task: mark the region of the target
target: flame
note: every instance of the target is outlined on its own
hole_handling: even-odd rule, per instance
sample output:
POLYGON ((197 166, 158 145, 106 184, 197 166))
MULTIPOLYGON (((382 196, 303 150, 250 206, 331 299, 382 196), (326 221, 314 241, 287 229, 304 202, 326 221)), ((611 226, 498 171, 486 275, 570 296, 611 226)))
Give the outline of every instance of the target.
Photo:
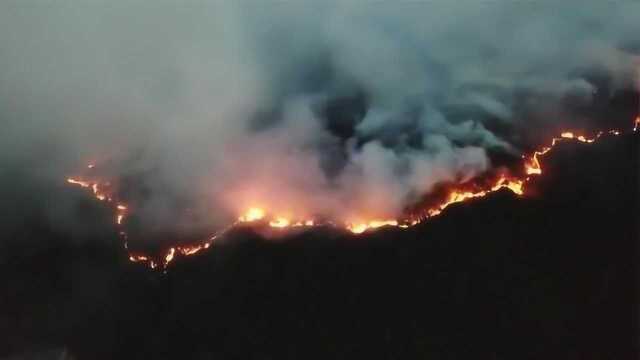
POLYGON ((290 226, 291 222, 290 220, 284 217, 278 217, 269 222, 269 226, 277 228, 285 228, 290 226))
POLYGON ((504 175, 501 175, 488 190, 470 191, 452 190, 441 204, 425 210, 426 217, 431 217, 439 215, 445 208, 453 204, 463 202, 470 199, 483 197, 490 193, 503 189, 508 189, 519 196, 524 195, 524 182, 525 181, 513 178, 509 178, 504 175))
POLYGON ((133 262, 139 262, 143 261, 145 262, 149 260, 150 259, 146 256, 142 255, 129 255, 129 260, 133 262))
POLYGON ((368 230, 373 229, 379 228, 385 226, 394 226, 394 227, 398 226, 398 220, 373 220, 365 223, 354 223, 356 224, 348 223, 345 225, 346 229, 350 231, 355 234, 360 234, 368 230))
POLYGON ((209 242, 203 244, 190 246, 177 247, 177 251, 181 254, 185 256, 187 256, 195 254, 204 249, 205 249, 209 248, 210 244, 209 242))
MULTIPOLYGON (((546 154, 547 153, 560 142, 564 140, 573 140, 589 144, 594 142, 603 135, 603 132, 598 132, 593 138, 588 138, 583 135, 577 135, 572 132, 562 132, 560 137, 552 138, 551 145, 543 147, 539 150, 534 152, 532 156, 528 158, 525 158, 524 166, 526 175, 542 175, 542 169, 538 157, 546 154)), ((607 133, 615 136, 620 135, 620 131, 616 130, 609 130, 607 133)))
POLYGON ((262 208, 252 207, 246 211, 244 215, 243 215, 238 218, 238 221, 243 222, 251 222, 260 220, 264 218, 265 216, 265 212, 262 208))
MULTIPOLYGON (((163 261, 157 261, 154 257, 144 254, 136 254, 129 252, 129 261, 136 263, 146 263, 150 268, 155 269, 159 267, 166 269, 169 264, 175 259, 176 254, 187 256, 193 255, 204 249, 208 249, 212 243, 218 236, 223 234, 236 224, 234 223, 219 233, 212 236, 206 241, 199 244, 182 246, 171 247, 159 258, 163 261)), ((91 181, 70 177, 65 180, 71 184, 90 189, 95 198, 101 201, 113 202, 114 196, 111 192, 110 181, 91 181)), ((115 222, 117 226, 122 226, 126 217, 129 208, 125 203, 119 202, 115 204, 116 217, 115 222)), ((246 221, 253 221, 264 217, 264 210, 256 208, 251 208, 245 217, 246 221)), ((119 233, 123 240, 123 246, 128 252, 127 234, 122 227, 119 233)))
POLYGON ((173 247, 171 247, 168 252, 165 256, 165 266, 169 264, 174 258, 175 252, 175 248, 173 247))
MULTIPOLYGON (((418 224, 425 220, 440 214, 450 205, 485 196, 489 194, 506 188, 518 196, 523 196, 525 192, 525 185, 534 176, 541 175, 543 171, 540 159, 562 141, 576 141, 591 144, 605 134, 616 136, 621 135, 620 131, 614 129, 606 132, 598 132, 595 136, 591 137, 568 131, 562 132, 559 137, 552 138, 551 143, 535 151, 529 156, 523 156, 524 170, 524 175, 520 177, 507 174, 498 175, 488 186, 473 190, 458 188, 451 188, 440 203, 425 209, 415 216, 405 219, 380 219, 352 222, 319 222, 313 219, 297 219, 280 215, 271 217, 263 207, 250 207, 231 224, 202 242, 197 244, 176 246, 168 248, 162 256, 156 257, 144 254, 134 254, 129 251, 129 261, 137 263, 144 263, 153 269, 160 267, 165 270, 177 255, 190 256, 209 248, 218 237, 220 237, 240 223, 262 222, 273 228, 282 229, 297 227, 310 227, 322 225, 341 227, 355 234, 361 234, 367 231, 386 226, 396 227, 404 229, 418 224)), ((90 189, 96 199, 110 203, 114 203, 115 194, 109 181, 101 182, 69 177, 67 183, 90 189)), ((121 227, 119 232, 124 241, 124 247, 128 252, 127 233, 122 227, 129 208, 124 202, 116 202, 114 209, 116 213, 115 222, 117 226, 121 227)), ((634 121, 633 133, 640 130, 640 115, 634 121)), ((96 166, 89 163, 88 168, 92 169, 96 166)))
POLYGON ((237 221, 241 223, 255 222, 265 220, 267 224, 271 227, 280 229, 292 227, 314 226, 315 222, 311 219, 301 220, 297 220, 295 221, 288 217, 282 216, 271 217, 267 216, 267 212, 263 208, 255 207, 251 207, 244 212, 243 215, 239 216, 237 221))
POLYGON ((91 186, 91 183, 84 181, 79 180, 72 178, 67 178, 67 182, 71 184, 79 185, 83 187, 87 188, 91 186))

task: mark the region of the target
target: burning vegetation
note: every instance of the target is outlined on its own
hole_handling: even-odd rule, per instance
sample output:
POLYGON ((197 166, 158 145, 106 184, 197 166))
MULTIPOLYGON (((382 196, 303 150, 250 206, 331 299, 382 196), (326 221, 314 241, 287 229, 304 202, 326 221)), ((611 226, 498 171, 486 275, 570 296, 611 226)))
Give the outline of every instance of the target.
MULTIPOLYGON (((97 200, 112 204, 115 211, 114 224, 119 227, 124 247, 128 252, 130 261, 145 264, 153 269, 166 269, 177 256, 191 256, 211 247, 215 241, 232 229, 244 225, 257 225, 266 226, 277 231, 296 228, 308 228, 318 226, 329 226, 346 230, 354 234, 359 234, 383 227, 408 228, 440 214, 450 205, 467 201, 476 198, 484 197, 493 192, 506 189, 518 196, 526 195, 527 184, 535 177, 543 174, 541 158, 553 150, 558 143, 571 141, 590 144, 605 136, 619 136, 622 132, 618 130, 599 131, 591 137, 573 132, 562 132, 559 137, 552 138, 549 145, 542 147, 529 155, 523 155, 523 168, 519 173, 513 174, 504 172, 497 175, 491 180, 480 184, 472 184, 471 190, 468 186, 451 186, 446 188, 445 195, 431 205, 415 208, 404 217, 396 219, 372 219, 354 222, 334 219, 324 220, 309 218, 299 218, 272 213, 266 208, 256 206, 249 208, 237 217, 236 221, 202 241, 198 243, 170 247, 159 255, 155 255, 136 253, 129 250, 127 233, 124 227, 130 207, 120 199, 117 199, 111 182, 79 177, 67 177, 67 183, 89 189, 97 200)), ((640 130, 640 115, 634 121, 633 133, 640 130)), ((93 169, 96 164, 88 164, 88 168, 93 169)))

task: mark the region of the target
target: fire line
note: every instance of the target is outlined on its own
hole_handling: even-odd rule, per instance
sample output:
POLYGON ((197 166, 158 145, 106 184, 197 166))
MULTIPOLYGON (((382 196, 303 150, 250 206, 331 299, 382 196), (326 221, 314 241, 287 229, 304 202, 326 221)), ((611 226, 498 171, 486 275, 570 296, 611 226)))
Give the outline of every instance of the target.
MULTIPOLYGON (((136 254, 129 251, 127 234, 124 228, 129 209, 128 205, 115 199, 115 195, 111 189, 110 183, 73 177, 66 178, 67 183, 89 189, 98 201, 104 201, 114 205, 115 215, 115 225, 119 228, 125 249, 131 262, 142 263, 153 269, 166 269, 177 256, 191 256, 209 248, 219 238, 225 235, 229 231, 242 224, 261 223, 275 229, 283 229, 303 227, 332 226, 345 229, 355 234, 361 234, 385 226, 389 227, 408 228, 440 214, 450 205, 485 196, 502 189, 507 189, 519 196, 525 195, 526 184, 534 177, 542 175, 543 171, 540 159, 547 154, 560 142, 573 141, 589 144, 594 143, 603 136, 617 136, 622 133, 617 130, 610 130, 605 132, 601 131, 591 138, 572 132, 562 132, 559 137, 554 137, 548 145, 542 147, 528 156, 523 155, 523 176, 517 176, 505 174, 500 175, 485 188, 473 191, 452 188, 441 203, 424 209, 415 214, 411 218, 397 219, 374 219, 364 222, 345 222, 341 223, 316 221, 316 219, 295 219, 279 215, 271 215, 267 210, 260 207, 251 207, 238 217, 236 221, 197 244, 176 246, 171 247, 165 251, 163 255, 156 257, 146 254, 136 254)), ((632 132, 638 132, 640 128, 640 115, 634 119, 632 132)), ((92 163, 86 167, 93 169, 96 165, 92 163)))

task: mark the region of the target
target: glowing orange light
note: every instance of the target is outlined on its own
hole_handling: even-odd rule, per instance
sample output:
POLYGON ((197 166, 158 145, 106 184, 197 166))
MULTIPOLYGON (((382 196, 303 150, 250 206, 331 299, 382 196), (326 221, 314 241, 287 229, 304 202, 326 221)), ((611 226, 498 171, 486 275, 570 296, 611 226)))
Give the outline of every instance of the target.
POLYGON ((356 234, 360 234, 370 229, 374 229, 379 228, 385 226, 398 226, 398 220, 374 220, 364 223, 348 223, 345 225, 346 229, 356 234))
POLYGON ((142 255, 130 255, 129 258, 129 260, 133 262, 138 262, 147 261, 150 259, 146 256, 142 255))
MULTIPOLYGON (((572 132, 562 132, 559 138, 552 138, 551 145, 534 152, 532 156, 525 159, 524 165, 526 175, 538 175, 542 174, 542 169, 539 161, 539 157, 544 155, 550 151, 556 144, 563 140, 570 139, 585 143, 592 143, 602 136, 602 132, 597 133, 593 138, 588 138, 583 135, 576 135, 572 132)), ((618 136, 621 133, 617 130, 611 130, 607 133, 618 136)))
POLYGON ((182 254, 183 255, 187 256, 195 254, 201 250, 204 249, 208 248, 209 244, 210 243, 206 243, 202 245, 178 247, 178 252, 182 254))
POLYGON ((269 224, 271 227, 280 228, 284 228, 289 226, 290 224, 290 220, 286 218, 282 217, 278 217, 275 219, 270 221, 269 224))
MULTIPOLYGON (((290 218, 282 216, 270 217, 265 209, 258 207, 252 207, 238 217, 238 221, 231 224, 199 244, 171 247, 161 257, 154 257, 147 255, 129 253, 129 261, 134 262, 146 263, 150 268, 154 269, 159 267, 165 269, 174 260, 176 255, 190 256, 210 247, 213 241, 235 227, 238 222, 251 222, 263 220, 268 220, 269 227, 280 228, 325 225, 342 227, 356 234, 360 234, 369 230, 387 226, 397 227, 405 229, 415 225, 426 219, 439 215, 446 208, 452 204, 463 202, 475 198, 483 197, 493 192, 503 189, 507 189, 518 195, 525 195, 525 184, 531 180, 533 176, 542 174, 542 168, 540 158, 553 149, 556 144, 562 141, 575 141, 592 144, 606 132, 599 132, 591 138, 568 131, 561 133, 559 137, 552 138, 551 145, 542 147, 528 156, 523 156, 524 170, 524 176, 520 177, 504 174, 497 177, 486 186, 473 190, 452 188, 440 203, 429 208, 423 209, 417 218, 380 220, 378 219, 345 223, 341 226, 334 222, 323 222, 319 223, 311 219, 290 218)), ((122 226, 125 217, 129 210, 126 204, 118 201, 114 194, 109 181, 90 181, 71 177, 66 179, 68 183, 85 188, 89 188, 96 199, 111 202, 115 199, 116 225, 122 226)), ((120 233, 123 239, 123 246, 128 252, 127 233, 121 228, 120 233)), ((633 132, 640 130, 640 115, 634 121, 633 132)), ((622 133, 614 129, 605 133, 616 136, 622 133)), ((89 169, 94 168, 95 164, 88 164, 89 169)))
POLYGON ((67 178, 67 182, 72 184, 79 185, 86 188, 87 187, 91 186, 91 184, 89 182, 78 180, 71 178, 67 178))
POLYGON ((265 212, 264 210, 260 208, 253 207, 249 209, 248 209, 246 213, 244 215, 240 216, 238 220, 241 222, 251 222, 260 220, 264 218, 265 216, 265 212))
POLYGON ((171 247, 168 252, 165 256, 165 266, 171 262, 174 258, 175 252, 175 248, 173 247, 171 247))

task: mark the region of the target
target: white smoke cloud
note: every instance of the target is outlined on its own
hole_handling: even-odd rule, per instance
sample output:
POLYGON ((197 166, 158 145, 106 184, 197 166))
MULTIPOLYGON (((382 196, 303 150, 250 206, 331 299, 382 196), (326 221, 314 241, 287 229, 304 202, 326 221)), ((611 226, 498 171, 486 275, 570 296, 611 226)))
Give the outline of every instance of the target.
POLYGON ((438 182, 472 178, 491 167, 486 149, 515 153, 518 149, 505 132, 493 131, 492 122, 508 127, 521 121, 522 110, 516 107, 520 98, 544 96, 545 106, 555 107, 568 95, 588 103, 596 87, 580 71, 595 68, 606 72, 616 86, 629 86, 634 74, 633 56, 625 51, 640 30, 640 4, 634 1, 537 1, 387 2, 197 2, 178 5, 172 2, 3 2, 0 6, 0 99, 2 125, 0 163, 33 168, 31 175, 60 180, 85 160, 120 159, 119 176, 153 171, 153 177, 143 178, 153 194, 142 211, 154 215, 158 223, 175 216, 172 197, 176 194, 189 198, 205 223, 237 213, 247 206, 260 205, 281 212, 344 217, 396 215, 414 199, 429 192, 438 182), (347 99, 347 104, 337 115, 326 112, 332 101, 347 99))

